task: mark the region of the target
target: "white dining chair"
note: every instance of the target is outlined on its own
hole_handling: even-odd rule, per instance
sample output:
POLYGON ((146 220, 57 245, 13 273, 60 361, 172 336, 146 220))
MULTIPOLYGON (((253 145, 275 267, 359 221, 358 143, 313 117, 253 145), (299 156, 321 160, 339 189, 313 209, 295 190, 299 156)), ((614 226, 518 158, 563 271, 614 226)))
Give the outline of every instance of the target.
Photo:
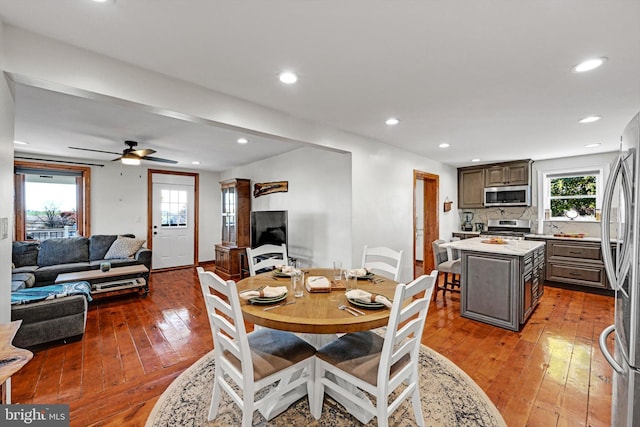
POLYGON ((300 396, 294 393, 284 394, 299 387, 305 387, 311 405, 315 348, 292 333, 264 328, 247 335, 241 310, 239 297, 235 282, 223 280, 213 273, 197 267, 198 274, 208 314, 213 337, 215 356, 215 375, 208 421, 216 418, 222 391, 226 392, 242 410, 242 427, 251 426, 254 411, 258 410, 269 420, 283 411, 300 396), (278 383, 264 396, 256 401, 255 396, 262 388, 278 383))
POLYGON ((364 246, 361 266, 364 268, 392 279, 398 282, 400 271, 403 251, 402 250, 398 252, 386 247, 377 247, 371 248, 364 246))
POLYGON ((251 276, 255 276, 257 271, 266 268, 281 265, 288 266, 288 257, 286 243, 281 245, 266 244, 253 249, 248 247, 246 248, 249 271, 251 276))
POLYGON ((316 355, 316 367, 311 411, 314 418, 319 419, 321 415, 325 388, 354 404, 362 410, 351 412, 359 421, 366 424, 373 416, 377 417, 377 426, 387 426, 389 417, 405 399, 411 398, 414 415, 418 426, 425 426, 421 409, 419 381, 419 353, 422 335, 431 297, 437 278, 437 271, 433 270, 430 275, 423 275, 408 284, 399 284, 396 288, 387 328, 383 337, 372 331, 349 333, 319 349, 316 355), (403 389, 397 391, 393 401, 388 403, 389 396, 397 390, 403 384, 403 389), (375 397, 375 406, 363 392, 375 397), (411 301, 405 308, 401 307, 406 300, 411 301), (357 388, 344 387, 344 384, 351 384, 357 388), (336 377, 337 382, 330 378, 329 373, 336 377))

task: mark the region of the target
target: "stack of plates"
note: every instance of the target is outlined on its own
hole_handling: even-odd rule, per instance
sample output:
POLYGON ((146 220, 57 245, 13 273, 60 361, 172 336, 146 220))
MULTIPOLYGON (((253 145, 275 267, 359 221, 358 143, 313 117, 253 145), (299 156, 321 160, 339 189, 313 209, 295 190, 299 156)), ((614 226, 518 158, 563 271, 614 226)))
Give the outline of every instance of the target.
POLYGON ((348 301, 355 306, 367 309, 380 309, 385 308, 385 305, 381 303, 377 302, 364 302, 354 298, 348 298, 348 301))
POLYGON ((273 276, 276 277, 282 277, 287 278, 291 277, 291 274, 289 273, 284 273, 280 270, 279 269, 275 269, 274 271, 273 269, 273 276))
POLYGON ((250 298, 249 301, 252 304, 269 304, 278 302, 283 300, 287 298, 287 293, 282 294, 282 295, 274 297, 258 297, 250 298))

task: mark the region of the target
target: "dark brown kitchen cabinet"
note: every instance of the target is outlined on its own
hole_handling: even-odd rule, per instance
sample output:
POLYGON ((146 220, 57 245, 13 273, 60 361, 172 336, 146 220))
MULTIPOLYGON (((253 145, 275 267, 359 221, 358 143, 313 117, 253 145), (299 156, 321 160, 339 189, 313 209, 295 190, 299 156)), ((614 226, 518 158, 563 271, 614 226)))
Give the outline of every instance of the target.
POLYGON ((485 187, 525 185, 528 185, 530 181, 530 161, 518 161, 520 162, 508 163, 486 167, 484 175, 485 179, 484 184, 485 187))
POLYGON ((250 244, 250 220, 251 202, 250 179, 233 179, 221 182, 221 196, 222 242, 215 245, 215 253, 216 273, 224 280, 239 280, 241 276, 241 259, 240 255, 250 244))
POLYGON ((460 168, 458 171, 458 198, 459 208, 483 208, 484 188, 484 168, 460 168))

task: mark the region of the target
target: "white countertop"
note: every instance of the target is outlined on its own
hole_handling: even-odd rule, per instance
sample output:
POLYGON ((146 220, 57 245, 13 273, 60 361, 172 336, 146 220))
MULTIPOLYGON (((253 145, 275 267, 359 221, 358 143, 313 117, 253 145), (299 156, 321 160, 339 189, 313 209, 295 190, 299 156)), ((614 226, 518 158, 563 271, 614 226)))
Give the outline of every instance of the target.
POLYGON ((484 237, 478 237, 440 244, 444 247, 453 248, 464 251, 464 250, 481 252, 494 253, 508 255, 523 256, 545 244, 544 242, 529 240, 505 240, 506 244, 494 244, 482 243, 488 238, 484 237))
POLYGON ((527 234, 524 238, 533 238, 550 239, 565 240, 578 241, 601 242, 601 237, 591 237, 587 236, 579 238, 573 237, 568 237, 556 236, 552 234, 547 235, 543 234, 527 234))

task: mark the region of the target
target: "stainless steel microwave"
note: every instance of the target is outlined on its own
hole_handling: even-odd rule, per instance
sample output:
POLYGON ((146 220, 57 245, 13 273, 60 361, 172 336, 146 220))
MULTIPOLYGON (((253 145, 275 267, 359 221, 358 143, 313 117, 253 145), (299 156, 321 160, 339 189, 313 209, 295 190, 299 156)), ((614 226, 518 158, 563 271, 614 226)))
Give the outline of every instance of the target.
POLYGON ((523 186, 486 187, 484 190, 484 207, 505 206, 531 206, 531 186, 525 185, 523 186))

